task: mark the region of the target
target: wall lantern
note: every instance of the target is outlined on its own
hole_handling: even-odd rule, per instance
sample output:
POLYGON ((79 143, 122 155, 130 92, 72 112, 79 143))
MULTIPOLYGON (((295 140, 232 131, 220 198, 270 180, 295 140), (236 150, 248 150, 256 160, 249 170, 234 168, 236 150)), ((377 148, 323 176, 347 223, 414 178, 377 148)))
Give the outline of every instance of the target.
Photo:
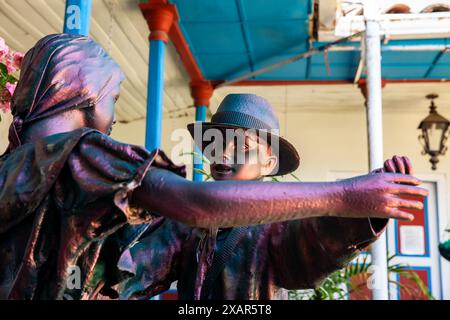
POLYGON ((431 100, 430 111, 429 115, 423 120, 421 122, 418 128, 423 132, 420 134, 419 139, 423 147, 422 155, 428 154, 430 157, 430 161, 432 165, 432 170, 436 170, 437 166, 436 166, 439 161, 437 156, 444 155, 447 150, 447 148, 445 144, 448 137, 448 129, 450 125, 450 121, 445 118, 436 111, 437 107, 434 103, 434 99, 438 98, 438 94, 430 94, 425 97, 430 100, 431 100))

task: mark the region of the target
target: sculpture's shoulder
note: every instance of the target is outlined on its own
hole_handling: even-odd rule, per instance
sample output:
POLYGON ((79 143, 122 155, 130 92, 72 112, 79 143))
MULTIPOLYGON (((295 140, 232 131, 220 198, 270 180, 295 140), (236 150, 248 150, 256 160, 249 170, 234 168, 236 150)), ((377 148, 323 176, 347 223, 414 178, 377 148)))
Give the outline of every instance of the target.
POLYGON ((30 214, 35 211, 49 193, 55 183, 66 163, 71 153, 82 137, 91 132, 87 127, 76 131, 48 136, 20 146, 0 158, 0 198, 0 233, 4 232, 21 221, 30 214))
POLYGON ((12 159, 16 160, 18 157, 22 157, 31 153, 33 153, 41 156, 46 155, 53 154, 59 151, 67 151, 68 148, 73 147, 79 142, 81 138, 87 135, 91 134, 95 132, 101 133, 91 128, 81 128, 69 132, 65 132, 52 135, 37 139, 31 142, 25 143, 8 153, 3 154, 0 158, 0 161, 12 161, 12 159), (39 152, 40 150, 46 152, 43 154, 39 152))

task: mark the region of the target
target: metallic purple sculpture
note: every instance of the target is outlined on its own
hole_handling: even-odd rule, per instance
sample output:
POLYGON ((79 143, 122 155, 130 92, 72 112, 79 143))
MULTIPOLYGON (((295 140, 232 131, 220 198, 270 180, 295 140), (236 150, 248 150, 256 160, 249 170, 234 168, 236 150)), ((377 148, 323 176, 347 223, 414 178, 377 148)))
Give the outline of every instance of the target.
MULTIPOLYGON (((388 219, 372 219, 329 217, 317 217, 270 224, 220 229, 214 228, 206 229, 190 228, 170 220, 154 222, 150 235, 141 238, 137 244, 124 252, 118 264, 119 268, 134 276, 120 284, 116 289, 123 299, 147 299, 168 289, 171 284, 176 281, 179 298, 184 300, 199 299, 251 300, 260 299, 287 299, 287 291, 282 289, 308 289, 316 287, 328 274, 342 267, 379 236, 387 223, 388 219)), ((293 145, 275 134, 279 131, 279 122, 273 109, 265 99, 251 94, 229 94, 222 102, 210 122, 190 124, 188 127, 197 144, 205 151, 209 144, 223 150, 221 157, 209 156, 211 173, 214 180, 260 180, 266 176, 284 175, 296 170, 299 165, 299 156, 293 145), (194 135, 218 128, 222 137, 210 143, 194 135), (278 148, 273 142, 279 138, 278 148), (243 163, 237 163, 240 158, 243 163)), ((385 162, 385 166, 376 172, 394 172, 412 174, 412 168, 408 158, 396 156, 385 162)))
POLYGON ((12 101, 13 123, 10 130, 8 150, 0 159, 0 299, 88 299, 101 291, 107 295, 110 286, 121 281, 122 274, 116 270, 117 259, 143 232, 150 233, 152 224, 146 224, 159 215, 196 227, 226 227, 292 220, 323 216, 364 218, 368 217, 408 219, 412 216, 401 208, 421 209, 422 203, 400 199, 398 195, 426 195, 427 191, 416 186, 421 182, 412 176, 393 174, 374 174, 331 183, 287 183, 231 182, 195 183, 184 179, 184 168, 176 166, 160 151, 149 152, 141 147, 120 143, 108 137, 114 118, 114 106, 123 76, 119 68, 98 44, 86 37, 62 34, 43 37, 25 56, 20 79, 12 101))

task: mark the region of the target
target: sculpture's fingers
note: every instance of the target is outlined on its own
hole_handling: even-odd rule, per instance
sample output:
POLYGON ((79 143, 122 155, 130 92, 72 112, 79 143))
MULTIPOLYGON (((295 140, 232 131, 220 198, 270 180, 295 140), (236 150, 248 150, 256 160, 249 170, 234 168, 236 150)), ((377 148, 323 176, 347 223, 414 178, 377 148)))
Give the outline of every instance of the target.
POLYGON ((419 211, 423 209, 423 204, 421 201, 406 199, 396 197, 392 199, 390 203, 390 207, 394 208, 403 209, 408 209, 415 210, 419 211))
POLYGON ((392 208, 388 208, 387 210, 387 214, 389 218, 397 219, 402 220, 413 221, 414 219, 414 215, 410 213, 398 209, 392 208))
POLYGON ((394 156, 393 158, 394 164, 395 162, 396 172, 399 173, 404 174, 406 173, 405 166, 403 162, 403 158, 398 156, 394 156))
POLYGON ((396 173, 396 169, 394 163, 392 159, 389 159, 384 162, 384 166, 385 172, 396 173))
POLYGON ((424 197, 428 196, 428 190, 420 187, 407 185, 394 185, 396 186, 392 188, 391 193, 396 195, 415 196, 419 196, 424 197))
POLYGON ((405 167, 405 173, 408 174, 413 175, 413 168, 411 162, 409 158, 405 156, 401 157, 403 158, 403 162, 405 167))
POLYGON ((410 185, 418 185, 422 182, 421 181, 413 176, 401 174, 392 173, 388 173, 387 175, 386 173, 386 181, 403 184, 410 185))

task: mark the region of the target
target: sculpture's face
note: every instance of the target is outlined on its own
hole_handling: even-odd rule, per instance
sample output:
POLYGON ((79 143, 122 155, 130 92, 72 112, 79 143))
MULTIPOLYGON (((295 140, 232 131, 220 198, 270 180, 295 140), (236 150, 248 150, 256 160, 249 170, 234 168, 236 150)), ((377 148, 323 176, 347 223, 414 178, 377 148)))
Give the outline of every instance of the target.
POLYGON ((112 126, 116 123, 114 109, 120 93, 120 83, 119 83, 107 94, 99 101, 95 105, 92 112, 93 120, 90 124, 93 128, 98 130, 106 134, 110 135, 112 130, 112 126))
MULTIPOLYGON (((218 163, 212 162, 210 166, 211 175, 216 180, 257 180, 271 174, 277 163, 277 158, 271 154, 271 149, 267 142, 260 138, 252 131, 239 131, 243 135, 242 139, 235 139, 224 143, 223 148, 223 159, 222 163, 218 163), (240 140, 244 143, 238 143, 240 140)), ((219 146, 215 146, 217 149, 219 146)))

